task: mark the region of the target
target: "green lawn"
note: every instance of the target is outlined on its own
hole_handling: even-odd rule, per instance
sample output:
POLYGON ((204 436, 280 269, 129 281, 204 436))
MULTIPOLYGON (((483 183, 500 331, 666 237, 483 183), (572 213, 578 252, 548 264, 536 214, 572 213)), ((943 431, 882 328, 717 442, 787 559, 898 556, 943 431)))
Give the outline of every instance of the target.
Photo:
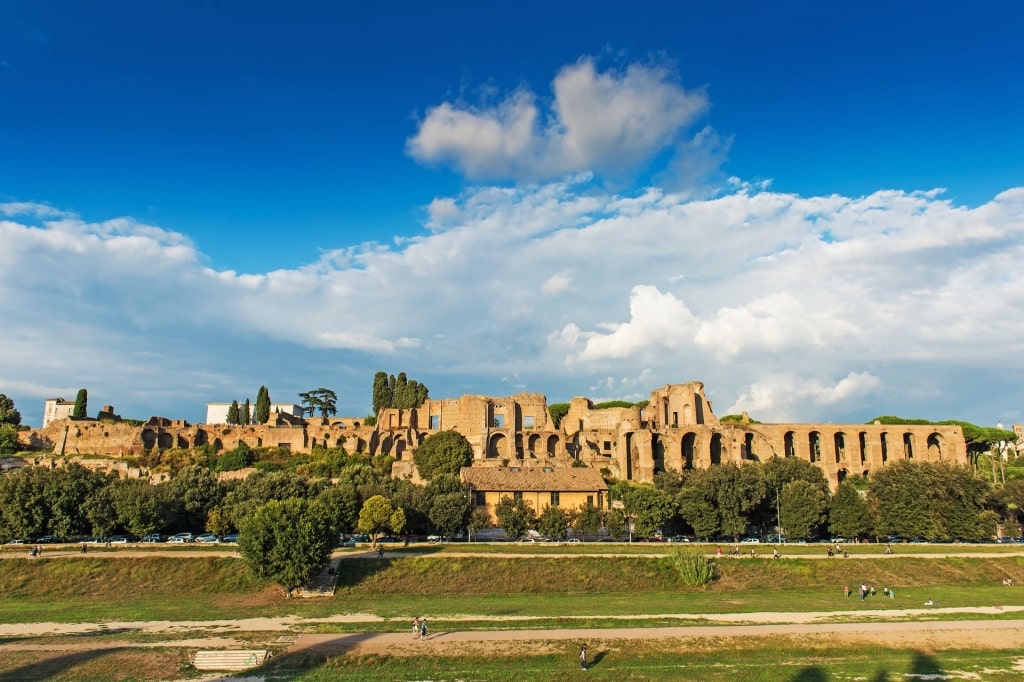
POLYGON ((292 614, 315 619, 342 613, 364 613, 403 620, 410 614, 427 613, 442 619, 464 614, 553 620, 568 613, 576 616, 738 613, 762 611, 836 611, 848 616, 867 609, 920 608, 928 598, 950 607, 1024 604, 1024 587, 1004 588, 1000 580, 1008 576, 1024 586, 1024 557, 930 559, 902 557, 873 560, 723 560, 717 581, 704 590, 685 587, 666 561, 628 555, 620 557, 539 558, 411 556, 381 560, 342 561, 336 596, 323 599, 285 599, 279 589, 251 577, 240 560, 226 557, 21 559, 0 560, 0 580, 5 598, 0 601, 0 622, 138 620, 203 620, 292 614), (844 584, 855 590, 862 581, 875 585, 878 595, 865 601, 842 597, 844 584), (895 588, 897 599, 882 598, 882 587, 895 588))
POLYGON ((754 648, 716 649, 691 652, 660 652, 651 647, 626 647, 614 642, 592 649, 590 670, 582 672, 577 663, 577 645, 566 644, 558 654, 531 655, 529 649, 500 656, 477 657, 471 656, 398 658, 382 656, 342 656, 325 661, 289 660, 287 654, 272 661, 266 671, 304 682, 402 680, 517 682, 524 680, 561 682, 574 679, 621 681, 699 680, 703 682, 824 682, 846 680, 866 680, 884 682, 906 679, 973 679, 996 682, 1020 680, 1019 662, 1024 650, 984 651, 957 650, 934 652, 896 650, 878 647, 842 648, 807 648, 785 639, 754 648))

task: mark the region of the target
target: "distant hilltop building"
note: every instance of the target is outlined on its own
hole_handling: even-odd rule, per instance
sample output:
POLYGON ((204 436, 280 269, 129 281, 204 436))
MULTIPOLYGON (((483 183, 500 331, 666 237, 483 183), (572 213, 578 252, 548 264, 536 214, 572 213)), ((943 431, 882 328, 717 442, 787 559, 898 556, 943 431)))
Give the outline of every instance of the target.
POLYGON ((74 401, 68 401, 61 397, 49 399, 45 401, 42 425, 44 428, 55 420, 65 419, 71 417, 75 405, 74 401))
MULTIPOLYGON (((381 409, 375 426, 364 426, 358 417, 303 418, 300 407, 292 405, 272 408, 268 423, 239 426, 224 425, 227 403, 209 404, 207 424, 197 425, 155 417, 140 427, 119 423, 54 419, 29 435, 33 442, 58 454, 88 453, 129 456, 154 448, 190 448, 209 444, 230 449, 243 442, 252 447, 274 446, 307 453, 314 447, 343 447, 350 453, 360 452, 394 457, 393 475, 417 477, 412 455, 427 436, 451 428, 465 436, 473 447, 473 468, 516 468, 543 471, 582 464, 610 478, 650 482, 658 471, 706 468, 729 462, 764 461, 773 457, 798 457, 819 466, 834 490, 847 475, 866 475, 897 460, 941 461, 967 464, 966 442, 959 425, 811 424, 767 424, 751 422, 745 415, 738 421, 721 422, 714 412, 700 381, 669 385, 652 391, 648 405, 598 409, 585 397, 572 398, 567 414, 556 424, 550 413, 545 395, 528 393, 505 397, 466 395, 455 399, 427 400, 417 409, 381 409)), ((595 481, 587 481, 584 491, 572 491, 588 496, 601 494, 595 481)))
MULTIPOLYGON (((206 424, 227 424, 227 413, 232 403, 217 402, 219 403, 207 403, 206 424)), ((273 403, 270 407, 270 414, 279 413, 301 418, 304 414, 303 408, 298 405, 283 403, 273 403)), ((239 403, 240 408, 243 403, 239 403)))

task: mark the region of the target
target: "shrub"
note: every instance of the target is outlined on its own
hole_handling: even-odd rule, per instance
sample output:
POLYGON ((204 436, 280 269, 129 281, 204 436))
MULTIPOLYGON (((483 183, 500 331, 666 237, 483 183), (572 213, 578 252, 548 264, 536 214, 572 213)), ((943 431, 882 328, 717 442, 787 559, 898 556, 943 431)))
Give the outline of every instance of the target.
POLYGON ((714 562, 696 548, 674 548, 668 557, 668 561, 678 572, 684 583, 690 587, 704 587, 713 582, 716 576, 716 567, 714 562))

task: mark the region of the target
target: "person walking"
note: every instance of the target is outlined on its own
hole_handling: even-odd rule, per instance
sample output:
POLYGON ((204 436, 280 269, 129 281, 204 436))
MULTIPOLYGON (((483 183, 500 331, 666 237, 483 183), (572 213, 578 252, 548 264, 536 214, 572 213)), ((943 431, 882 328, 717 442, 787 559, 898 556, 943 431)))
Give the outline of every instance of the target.
POLYGON ((383 559, 384 555, 384 549, 382 545, 378 545, 377 558, 379 559, 383 559))
POLYGON ((850 589, 848 585, 844 585, 844 595, 847 600, 850 596, 850 589))
POLYGON ((587 658, 587 648, 584 643, 581 647, 579 654, 579 659, 581 670, 585 671, 588 669, 587 658))
POLYGON ((427 620, 425 617, 421 617, 420 626, 420 639, 427 639, 428 629, 427 620))
POLYGON ((414 639, 420 639, 420 617, 415 617, 412 623, 412 627, 413 631, 414 639))

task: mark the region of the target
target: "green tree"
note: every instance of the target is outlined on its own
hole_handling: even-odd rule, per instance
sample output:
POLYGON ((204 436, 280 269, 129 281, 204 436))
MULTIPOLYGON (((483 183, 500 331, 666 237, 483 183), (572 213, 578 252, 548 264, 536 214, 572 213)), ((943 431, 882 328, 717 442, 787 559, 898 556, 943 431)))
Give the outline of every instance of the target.
POLYGON ((395 512, 389 500, 382 495, 374 495, 365 501, 359 513, 357 528, 360 532, 369 534, 373 545, 375 545, 379 537, 390 528, 392 516, 395 512))
POLYGON ((163 485, 153 485, 142 479, 123 479, 112 484, 112 502, 117 515, 118 524, 130 533, 141 537, 164 528, 173 517, 173 508, 167 487, 163 485))
POLYGON ((427 480, 442 474, 458 475, 461 468, 470 465, 472 461, 472 447, 467 439, 461 434, 454 430, 447 430, 437 432, 426 437, 416 450, 414 456, 414 461, 421 477, 427 480))
POLYGON ((930 480, 922 466, 907 461, 898 461, 874 473, 871 482, 870 492, 876 517, 874 523, 876 532, 883 536, 894 534, 904 537, 920 537, 936 539, 938 534, 929 508, 932 502, 929 486, 930 480))
POLYGON ((747 463, 740 465, 732 462, 695 473, 700 483, 707 486, 708 496, 713 502, 719 514, 720 533, 737 539, 745 532, 753 512, 766 496, 766 484, 760 468, 754 463, 747 463))
POLYGON ((47 470, 39 467, 26 467, 0 477, 0 522, 3 536, 9 539, 19 538, 30 539, 44 533, 47 525, 48 515, 45 485, 48 474, 47 470))
POLYGON ((335 392, 329 389, 321 387, 307 392, 298 394, 302 404, 309 413, 310 417, 314 416, 316 411, 320 411, 322 417, 326 417, 338 414, 337 413, 336 405, 337 401, 337 396, 335 392))
POLYGON ((265 385, 261 385, 258 391, 255 405, 254 422, 258 424, 266 424, 269 420, 270 416, 271 402, 268 389, 265 385))
POLYGON ((374 416, 379 414, 380 410, 388 408, 409 409, 421 406, 428 398, 429 392, 426 386, 415 380, 409 380, 406 374, 402 371, 397 377, 378 370, 374 377, 372 395, 374 416))
POLYGON ((548 410, 555 428, 559 428, 561 421, 568 412, 570 405, 569 403, 553 403, 548 406, 548 410))
POLYGON ((568 523, 566 512, 559 507, 547 506, 542 512, 538 521, 538 530, 543 536, 555 540, 566 538, 568 523))
POLYGON ((85 505, 90 496, 99 490, 111 484, 112 477, 89 470, 77 463, 68 463, 64 467, 48 470, 44 480, 44 494, 46 502, 47 528, 50 534, 66 539, 78 535, 86 534, 89 530, 89 524, 85 511, 85 505))
POLYGON ((18 452, 21 448, 18 427, 13 424, 8 423, 0 424, 0 456, 8 456, 18 452))
POLYGON ((379 414, 380 410, 391 406, 392 402, 388 384, 388 376, 386 372, 378 371, 374 376, 372 392, 372 399, 373 415, 379 414))
POLYGON ((625 531, 625 518, 622 509, 611 509, 605 513, 604 518, 605 526, 611 538, 618 538, 622 536, 625 531))
POLYGON ((633 487, 623 498, 624 508, 627 514, 633 521, 633 534, 640 537, 650 537, 662 531, 664 526, 676 512, 676 507, 672 496, 666 492, 648 484, 642 484, 633 487))
POLYGON ((228 522, 233 528, 240 529, 242 519, 254 512, 257 507, 270 501, 288 499, 293 497, 311 499, 317 496, 326 485, 321 481, 311 481, 292 472, 281 471, 268 473, 258 472, 247 477, 226 493, 221 508, 228 522))
POLYGON ((470 496, 467 490, 461 489, 432 496, 428 516, 433 527, 441 534, 447 536, 453 536, 460 530, 466 527, 473 509, 470 496))
POLYGON ((818 486, 805 480, 796 480, 785 484, 782 488, 780 495, 781 518, 784 525, 784 531, 798 538, 805 538, 810 536, 812 531, 826 521, 826 511, 828 502, 826 493, 818 486))
POLYGON ((0 424, 8 424, 16 427, 21 424, 21 414, 15 407, 14 401, 5 394, 0 393, 0 424))
POLYGON ((866 501, 852 483, 845 481, 840 484, 836 493, 831 500, 829 511, 829 530, 835 536, 841 536, 851 538, 867 535, 872 530, 870 509, 866 501))
POLYGON ((677 505, 683 518, 690 526, 697 537, 707 539, 720 533, 719 515, 712 501, 708 498, 706 490, 698 485, 692 484, 684 487, 677 496, 677 505))
POLYGON ((472 540, 472 536, 482 531, 491 527, 491 519, 489 514, 483 509, 476 508, 471 513, 467 528, 470 533, 470 540, 472 540))
POLYGON ((118 524, 118 515, 114 505, 114 485, 108 485, 93 492, 86 500, 83 506, 84 513, 94 536, 102 538, 110 535, 118 524))
POLYGON ((208 468, 198 465, 190 465, 181 469, 170 482, 170 495, 175 504, 177 521, 179 527, 195 530, 204 528, 208 521, 211 511, 219 505, 223 495, 223 490, 217 483, 215 476, 208 468))
POLYGON ((237 400, 233 400, 231 404, 229 405, 225 419, 226 423, 230 425, 236 425, 240 424, 240 408, 237 400))
POLYGON ((251 406, 250 401, 247 397, 240 411, 240 425, 249 425, 251 422, 251 406))
POLYGON ((72 416, 74 418, 87 418, 87 404, 88 396, 86 388, 82 388, 77 393, 73 409, 72 416))
POLYGON ((753 523, 762 527, 769 527, 778 525, 779 496, 783 487, 788 483, 799 480, 806 481, 815 485, 828 497, 829 487, 822 470, 813 464, 803 459, 792 457, 772 457, 762 464, 752 463, 747 466, 760 467, 765 481, 765 493, 762 500, 752 511, 750 519, 753 523))
POLYGON ((595 536, 599 532, 602 525, 602 512, 592 504, 588 502, 580 511, 573 530, 582 535, 585 540, 589 536, 595 536))
POLYGON ((512 540, 520 538, 530 527, 536 523, 536 515, 532 508, 521 499, 503 496, 495 508, 495 514, 499 525, 504 531, 506 536, 512 540))
POLYGON ((329 512, 318 501, 301 498, 289 498, 282 500, 272 500, 256 508, 252 514, 243 519, 239 537, 239 552, 252 573, 259 577, 271 580, 283 587, 289 596, 326 566, 336 541, 337 530, 331 524, 329 512))

